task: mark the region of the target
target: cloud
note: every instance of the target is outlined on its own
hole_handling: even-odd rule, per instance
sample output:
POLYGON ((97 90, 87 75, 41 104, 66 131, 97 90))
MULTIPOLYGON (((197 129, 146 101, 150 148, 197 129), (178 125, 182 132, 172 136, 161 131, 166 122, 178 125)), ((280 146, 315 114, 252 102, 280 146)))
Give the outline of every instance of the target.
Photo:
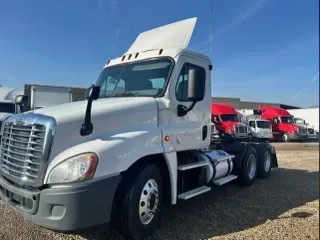
MULTIPOLYGON (((258 13, 267 3, 267 0, 255 0, 253 4, 249 5, 244 9, 239 11, 236 15, 229 23, 222 27, 212 34, 212 39, 214 39, 218 37, 224 33, 241 24, 248 20, 258 13)), ((198 51, 202 53, 203 53, 209 50, 210 49, 206 46, 210 43, 210 38, 203 43, 199 45, 203 47, 198 51)))
MULTIPOLYGON (((293 95, 292 102, 295 102, 298 98, 299 97, 300 97, 302 93, 306 90, 308 89, 305 87, 301 89, 300 89, 298 93, 294 96, 293 95)), ((319 72, 313 77, 313 81, 312 79, 311 84, 313 84, 319 77, 319 72)))

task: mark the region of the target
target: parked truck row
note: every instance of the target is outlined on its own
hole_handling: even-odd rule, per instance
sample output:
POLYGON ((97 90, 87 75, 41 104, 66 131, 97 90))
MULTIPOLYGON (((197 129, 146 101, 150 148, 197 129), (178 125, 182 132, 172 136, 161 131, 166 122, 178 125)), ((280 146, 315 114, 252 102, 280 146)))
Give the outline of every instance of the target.
POLYGON ((295 117, 287 110, 279 107, 271 106, 259 106, 258 109, 248 109, 236 110, 230 105, 219 103, 212 103, 212 107, 211 111, 212 117, 212 123, 216 129, 215 135, 222 139, 230 138, 232 139, 267 140, 280 140, 284 142, 297 140, 302 141, 314 138, 319 138, 319 131, 315 130, 314 126, 319 127, 315 123, 319 121, 318 108, 313 111, 302 109, 290 110, 294 112, 304 113, 304 116, 310 116, 309 121, 313 123, 313 125, 307 124, 304 119, 295 117))
MULTIPOLYGON (((0 154, 0 197, 5 204, 15 209, 28 220, 38 225, 54 230, 69 231, 115 222, 121 233, 128 239, 144 239, 156 230, 165 204, 174 204, 197 196, 232 181, 236 181, 243 186, 251 186, 257 177, 262 178, 269 177, 272 168, 278 167, 275 149, 268 143, 237 141, 212 142, 210 135, 212 131, 211 80, 212 65, 208 56, 187 49, 197 18, 191 18, 141 33, 123 56, 109 60, 101 72, 95 84, 88 89, 85 101, 81 101, 37 109, 31 111, 10 116, 3 124, 0 154)), ((217 112, 217 125, 224 129, 226 125, 233 117, 217 112)), ((241 134, 244 126, 236 124, 241 134)))

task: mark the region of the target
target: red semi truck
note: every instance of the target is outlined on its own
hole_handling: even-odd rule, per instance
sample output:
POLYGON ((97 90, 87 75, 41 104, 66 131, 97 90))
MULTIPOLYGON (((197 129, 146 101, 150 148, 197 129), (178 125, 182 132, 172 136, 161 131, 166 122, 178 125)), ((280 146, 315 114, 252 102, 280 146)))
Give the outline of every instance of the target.
POLYGON ((247 138, 248 136, 248 129, 246 125, 247 124, 242 123, 240 119, 239 118, 239 113, 231 106, 227 104, 219 103, 213 103, 211 106, 212 122, 215 124, 216 128, 219 132, 220 137, 223 138, 247 138))
POLYGON ((273 138, 276 139, 280 139, 284 142, 286 142, 294 140, 304 140, 308 138, 307 130, 305 127, 295 124, 294 120, 294 116, 292 115, 286 110, 282 108, 271 106, 260 106, 258 110, 262 110, 261 119, 266 119, 271 121, 272 122, 272 126, 273 138))

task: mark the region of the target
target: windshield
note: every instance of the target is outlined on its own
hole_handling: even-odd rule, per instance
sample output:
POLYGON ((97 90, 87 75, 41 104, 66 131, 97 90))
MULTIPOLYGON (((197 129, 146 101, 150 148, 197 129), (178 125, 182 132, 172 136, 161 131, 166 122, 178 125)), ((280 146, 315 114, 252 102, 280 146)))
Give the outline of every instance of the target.
POLYGON ((267 121, 257 121, 257 127, 260 128, 267 129, 271 128, 271 123, 267 121))
POLYGON ((303 119, 297 118, 295 118, 295 123, 300 124, 304 124, 304 123, 303 119))
POLYGON ((220 116, 222 121, 226 121, 237 122, 239 121, 238 116, 237 114, 224 114, 220 116))
POLYGON ((0 103, 0 112, 7 113, 15 113, 15 104, 11 103, 0 103))
POLYGON ((287 123, 291 124, 295 122, 294 121, 293 117, 282 117, 280 118, 282 123, 287 123))
POLYGON ((162 93, 165 87, 171 70, 173 66, 173 62, 169 59, 155 59, 153 60, 149 60, 133 63, 118 65, 113 67, 105 68, 102 72, 98 80, 97 84, 101 87, 100 94, 100 98, 112 97, 125 96, 156 96, 162 93))

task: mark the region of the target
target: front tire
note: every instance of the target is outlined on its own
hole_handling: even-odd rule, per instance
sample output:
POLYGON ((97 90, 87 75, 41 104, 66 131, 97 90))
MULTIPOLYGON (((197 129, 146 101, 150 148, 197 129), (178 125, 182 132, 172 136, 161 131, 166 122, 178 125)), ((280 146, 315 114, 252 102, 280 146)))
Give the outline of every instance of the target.
POLYGON ((147 165, 138 175, 134 180, 130 179, 129 178, 127 186, 123 193, 122 199, 119 199, 121 202, 118 213, 118 226, 121 234, 127 239, 140 240, 152 235, 154 231, 159 225, 162 212, 163 203, 162 180, 161 174, 159 168, 153 164, 151 165, 147 165))
POLYGON ((282 142, 289 142, 289 135, 287 133, 283 133, 281 137, 282 142))

